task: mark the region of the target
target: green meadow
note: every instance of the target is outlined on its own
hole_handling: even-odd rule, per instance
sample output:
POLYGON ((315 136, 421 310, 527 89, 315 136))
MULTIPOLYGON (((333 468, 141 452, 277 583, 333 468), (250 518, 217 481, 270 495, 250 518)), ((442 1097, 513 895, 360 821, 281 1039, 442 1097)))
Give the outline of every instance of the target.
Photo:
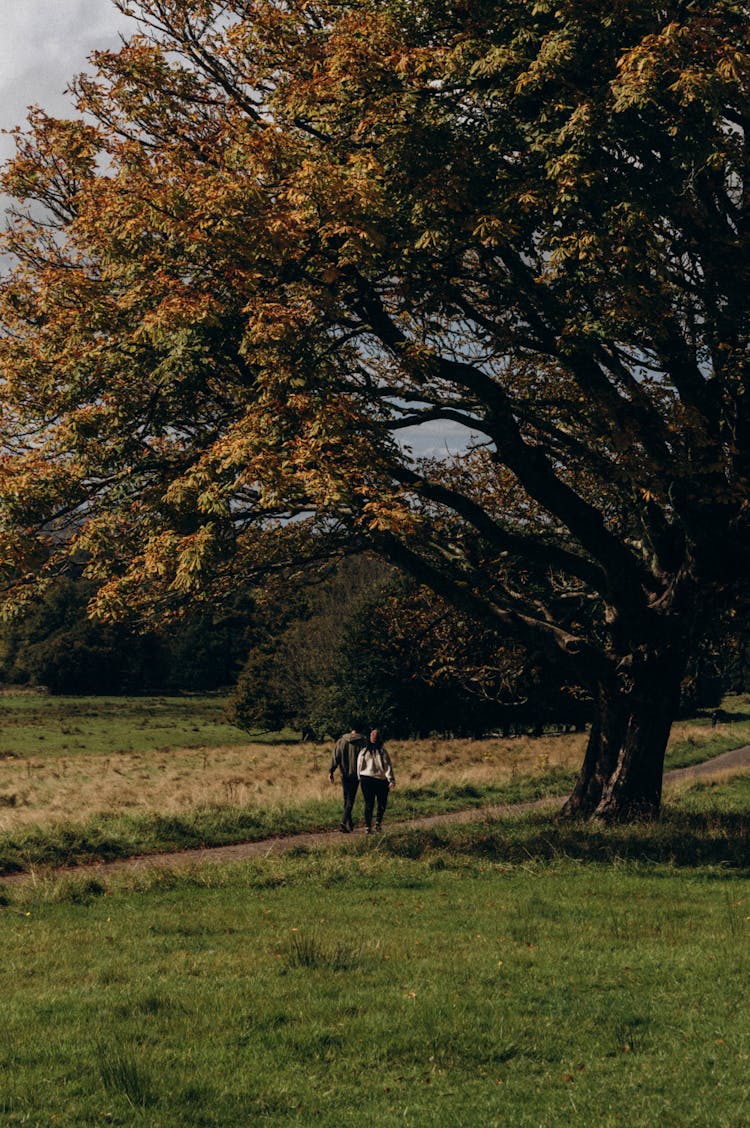
MULTIPOLYGON (((23 758, 42 755, 50 758, 124 754, 128 752, 149 752, 164 748, 192 748, 206 746, 247 744, 249 736, 226 721, 225 700, 220 696, 194 695, 175 697, 60 697, 28 692, 0 694, 0 757, 23 758)), ((255 739, 290 739, 290 732, 270 736, 266 734, 255 739)))
MULTIPOLYGON (((395 827, 408 816, 565 790, 575 749, 565 738, 515 743, 508 768, 508 748, 497 743, 427 742, 397 749, 401 780, 384 836, 337 838, 336 848, 305 849, 231 865, 57 875, 49 863, 87 860, 215 837, 224 841, 332 824, 338 810, 338 788, 321 801, 301 781, 325 774, 325 751, 291 744, 246 746, 247 734, 224 733, 220 701, 195 699, 184 716, 184 701, 45 701, 31 697, 14 701, 16 723, 32 737, 35 715, 49 737, 47 753, 16 751, 3 762, 23 780, 32 770, 53 789, 127 762, 154 794, 152 814, 111 811, 83 821, 34 821, 0 835, 0 864, 28 875, 0 886, 0 993, 0 1117, 10 1125, 238 1126, 509 1126, 745 1126, 750 1115, 750 772, 679 785, 657 823, 618 827, 560 824, 544 810, 462 825, 395 827), (300 795, 296 804, 235 803, 239 783, 224 805, 196 805, 178 815, 166 811, 170 764, 199 791, 220 769, 236 773, 240 759, 296 755, 300 795), (93 743, 75 752, 57 747, 73 734, 93 743), (83 733, 62 733, 77 707, 83 733), (115 737, 141 745, 113 755, 115 737), (210 745, 212 725, 221 730, 221 747, 210 745)), ((696 761, 748 741, 748 704, 735 698, 716 731, 700 718, 677 729, 670 752, 671 766, 696 761)), ((32 791, 24 802, 3 808, 7 819, 29 810, 32 791)))
POLYGON ((6 886, 2 914, 2 1114, 8 1124, 204 1126, 284 1125, 465 1126, 650 1125, 746 1125, 750 1119, 750 838, 750 778, 689 788, 655 828, 567 828, 540 814, 484 824, 387 834, 375 842, 354 838, 337 851, 321 850, 218 868, 42 879, 6 886))

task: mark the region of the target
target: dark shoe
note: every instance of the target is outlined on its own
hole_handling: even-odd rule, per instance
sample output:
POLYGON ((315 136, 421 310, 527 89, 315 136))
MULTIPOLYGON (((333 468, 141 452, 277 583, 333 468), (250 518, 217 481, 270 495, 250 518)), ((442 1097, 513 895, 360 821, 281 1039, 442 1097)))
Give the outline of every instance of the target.
POLYGON ((382 824, 379 822, 375 825, 374 829, 377 833, 382 831, 382 824))
POLYGON ((343 833, 349 833, 351 832, 351 828, 344 824, 340 824, 339 831, 343 833))
POLYGON ((370 835, 372 832, 372 831, 371 827, 367 826, 366 828, 365 826, 365 833, 366 835, 370 835))

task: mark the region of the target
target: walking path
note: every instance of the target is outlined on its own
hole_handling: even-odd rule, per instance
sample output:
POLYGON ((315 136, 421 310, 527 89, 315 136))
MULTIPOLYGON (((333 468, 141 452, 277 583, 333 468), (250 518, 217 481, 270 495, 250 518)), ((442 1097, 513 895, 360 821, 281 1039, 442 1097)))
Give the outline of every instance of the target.
MULTIPOLYGON (((140 855, 120 860, 54 868, 45 866, 38 871, 0 876, 0 882, 13 883, 23 880, 32 880, 39 872, 52 873, 56 876, 78 876, 88 873, 103 875, 123 870, 175 869, 211 864, 221 864, 324 846, 343 846, 352 839, 335 831, 305 833, 216 847, 209 847, 158 854, 140 855)), ((528 811, 555 807, 564 802, 564 795, 525 802, 482 807, 388 823, 388 831, 399 831, 453 823, 463 823, 497 819, 528 811)), ((665 772, 664 781, 667 789, 684 781, 750 769, 750 745, 721 754, 710 760, 691 766, 665 772)))

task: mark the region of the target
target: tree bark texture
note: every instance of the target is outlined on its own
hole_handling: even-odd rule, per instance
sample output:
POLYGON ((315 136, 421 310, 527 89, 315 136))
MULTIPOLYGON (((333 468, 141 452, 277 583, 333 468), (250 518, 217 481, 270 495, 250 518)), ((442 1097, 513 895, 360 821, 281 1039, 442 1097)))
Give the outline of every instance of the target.
POLYGON ((578 817, 617 821, 656 817, 660 812, 664 758, 672 723, 679 705, 679 687, 685 664, 683 655, 672 651, 660 656, 637 656, 626 676, 598 687, 595 719, 592 726, 583 764, 573 791, 560 814, 566 818, 578 817))

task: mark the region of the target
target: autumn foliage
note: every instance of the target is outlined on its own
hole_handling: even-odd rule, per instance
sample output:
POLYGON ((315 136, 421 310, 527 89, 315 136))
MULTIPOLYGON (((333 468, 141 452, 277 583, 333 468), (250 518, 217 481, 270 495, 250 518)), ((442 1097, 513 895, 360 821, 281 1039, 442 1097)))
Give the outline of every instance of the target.
POLYGON ((343 4, 316 0, 123 0, 116 5, 140 20, 121 51, 94 56, 95 73, 74 85, 79 116, 61 122, 34 110, 4 176, 4 189, 18 200, 5 243, 11 265, 2 289, 0 560, 12 599, 75 556, 99 586, 97 612, 160 606, 233 585, 233 577, 346 545, 372 545, 465 613, 556 656, 595 699, 598 717, 569 812, 614 817, 658 810, 663 753, 688 652, 716 615, 745 600, 748 557, 748 261, 750 41, 747 6, 732 0, 652 2, 373 0, 343 4), (448 427, 464 439, 458 458, 441 456, 435 439, 448 427))

